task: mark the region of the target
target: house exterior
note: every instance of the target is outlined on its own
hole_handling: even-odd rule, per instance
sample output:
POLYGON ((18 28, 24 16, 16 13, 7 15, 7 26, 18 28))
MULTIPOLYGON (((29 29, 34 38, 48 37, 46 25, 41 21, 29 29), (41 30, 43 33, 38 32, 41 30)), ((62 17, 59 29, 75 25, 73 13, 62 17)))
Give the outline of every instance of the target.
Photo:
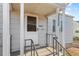
POLYGON ((3 47, 2 44, 3 46, 2 41, 3 43, 2 39, 2 35, 3 27, 2 29, 3 21, 3 17, 2 19, 3 13, 1 12, 3 12, 2 8, 2 4, 0 4, 0 57, 2 54, 2 50, 3 52, 2 47, 3 47))
MULTIPOLYGON (((65 35, 66 40, 65 38, 65 43, 72 43, 73 39, 73 16, 65 14, 65 20, 66 18, 65 23, 66 26, 65 27, 66 31, 65 29, 65 33, 66 37, 65 35)), ((48 17, 50 20, 48 20, 48 32, 51 33, 52 33, 53 27, 52 29, 53 19, 56 19, 57 16, 55 14, 53 15, 52 15, 48 17)), ((63 32, 62 28, 63 24, 62 23, 62 19, 61 21, 62 16, 63 15, 59 14, 59 20, 60 18, 59 23, 60 26, 59 27, 59 37, 60 39, 58 40, 62 41, 62 30, 63 32)), ((57 34, 58 36, 58 33, 56 33, 57 34)), ((57 28, 57 27, 56 26, 56 28, 57 28)))
POLYGON ((74 33, 74 37, 79 37, 79 31, 78 33, 79 30, 78 25, 79 27, 79 22, 77 21, 75 21, 73 22, 74 26, 73 33, 74 33))
MULTIPOLYGON (((23 55, 24 53, 24 44, 25 40, 30 39, 31 39, 35 42, 33 43, 40 48, 41 47, 45 47, 48 43, 49 47, 51 45, 51 41, 50 39, 49 44, 47 40, 46 41, 47 37, 46 35, 47 33, 50 34, 55 34, 58 38, 58 40, 62 45, 64 48, 66 43, 71 43, 72 41, 72 36, 73 36, 72 34, 73 30, 72 32, 73 26, 72 27, 73 21, 73 17, 65 14, 65 9, 68 4, 62 3, 64 4, 51 3, 53 4, 45 3, 28 3, 22 4, 24 3, 20 4, 19 3, 17 4, 13 3, 11 4, 5 3, 7 4, 0 4, 1 11, 0 10, 0 18, 1 16, 0 21, 0 40, 3 40, 0 42, 3 42, 2 47, 0 47, 1 51, 0 49, 0 53, 2 50, 2 54, 0 54, 4 56, 5 55, 9 56, 10 54, 10 47, 13 53, 15 51, 20 51, 20 55, 23 55), (2 36, 4 38, 1 38, 1 34, 2 36), (2 13, 1 13, 2 10, 4 12, 2 13), (10 36, 12 36, 11 40, 10 37, 10 36), (3 14, 3 18, 2 16, 3 14), (2 26, 3 24, 3 28, 2 26), (61 12, 63 13, 60 13, 61 12)), ((30 45, 29 43, 31 42, 27 42, 26 46, 27 45, 28 46, 30 45)))

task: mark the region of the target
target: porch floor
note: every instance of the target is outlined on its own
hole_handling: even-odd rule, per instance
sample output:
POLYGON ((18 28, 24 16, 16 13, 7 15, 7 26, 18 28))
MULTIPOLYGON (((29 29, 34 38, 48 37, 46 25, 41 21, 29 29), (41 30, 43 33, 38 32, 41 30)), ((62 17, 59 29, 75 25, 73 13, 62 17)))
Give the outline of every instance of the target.
MULTIPOLYGON (((53 53, 53 48, 51 47, 44 47, 46 48, 41 48, 37 49, 38 56, 46 56, 54 54, 53 53)), ((31 56, 31 51, 27 51, 29 52, 26 52, 26 56, 31 56)), ((56 52, 55 48, 54 51, 55 52, 56 52)), ((34 51, 33 50, 33 52, 34 52, 34 51)), ((36 53, 35 54, 36 56, 36 53)))
MULTIPOLYGON (((45 48, 40 48, 36 49, 38 54, 38 56, 52 56, 54 55, 52 54, 56 52, 55 48, 54 51, 53 53, 53 49, 52 47, 43 47, 45 48)), ((25 56, 31 56, 31 51, 25 51, 24 57, 25 56)), ((13 57, 14 55, 20 56, 18 53, 18 52, 14 53, 13 52, 13 57), (19 55, 17 55, 17 54, 18 54, 19 55)), ((33 53, 35 51, 32 51, 32 56, 34 56, 33 53)), ((36 54, 35 52, 35 56, 37 56, 36 54)))

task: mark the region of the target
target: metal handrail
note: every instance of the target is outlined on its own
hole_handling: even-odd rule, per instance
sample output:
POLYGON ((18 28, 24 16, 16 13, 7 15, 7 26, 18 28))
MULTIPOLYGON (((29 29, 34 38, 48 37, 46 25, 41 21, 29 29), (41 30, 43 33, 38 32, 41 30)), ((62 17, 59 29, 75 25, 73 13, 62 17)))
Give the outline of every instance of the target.
MULTIPOLYGON (((34 53, 33 54, 35 57, 35 51, 37 56, 38 56, 38 54, 33 41, 32 39, 25 39, 25 43, 26 45, 26 41, 31 41, 31 57, 32 55, 32 50, 33 52, 32 46, 34 49, 34 53)), ((25 47, 24 50, 25 52, 25 47)), ((26 54, 25 53, 25 55, 26 55, 26 54)))
MULTIPOLYGON (((46 34, 50 36, 51 35, 52 35, 53 39, 53 48, 57 47, 56 48, 56 52, 58 56, 59 54, 59 47, 60 47, 64 50, 63 55, 65 55, 64 52, 65 52, 70 56, 72 55, 66 50, 67 49, 63 47, 61 43, 60 45, 60 43, 57 39, 57 36, 55 34, 46 34), (56 43, 56 47, 55 45, 56 43), (53 37, 53 36, 54 36, 55 37, 53 37), (54 45, 54 43, 55 43, 55 44, 54 45)), ((53 56, 55 56, 55 54, 53 52, 53 56)), ((54 52, 54 48, 53 51, 54 52)))

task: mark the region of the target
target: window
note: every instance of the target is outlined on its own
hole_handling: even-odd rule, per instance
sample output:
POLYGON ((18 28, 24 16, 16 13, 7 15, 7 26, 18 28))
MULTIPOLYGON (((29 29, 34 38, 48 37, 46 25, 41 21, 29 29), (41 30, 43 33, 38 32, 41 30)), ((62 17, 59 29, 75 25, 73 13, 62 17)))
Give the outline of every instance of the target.
POLYGON ((36 17, 28 16, 27 17, 27 31, 36 31, 36 17))
POLYGON ((53 20, 53 32, 56 32, 56 20, 53 20))
POLYGON ((62 20, 61 22, 61 33, 62 31, 62 20))
POLYGON ((60 24, 60 14, 58 12, 58 27, 60 24))

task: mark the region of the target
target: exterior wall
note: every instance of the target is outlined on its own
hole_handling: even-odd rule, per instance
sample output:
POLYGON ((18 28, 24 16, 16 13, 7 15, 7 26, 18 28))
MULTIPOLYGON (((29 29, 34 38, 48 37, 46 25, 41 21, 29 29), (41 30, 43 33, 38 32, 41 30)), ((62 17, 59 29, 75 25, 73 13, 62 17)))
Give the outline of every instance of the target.
POLYGON ((66 37, 65 43, 72 43, 73 41, 73 18, 68 16, 66 16, 66 19, 65 26, 66 24, 65 29, 66 29, 65 34, 66 32, 65 39, 66 37))
POLYGON ((10 33, 12 36, 12 44, 11 42, 12 46, 12 51, 16 51, 20 49, 20 18, 18 14, 15 13, 17 12, 13 12, 12 14, 11 12, 10 25, 10 33))
MULTIPOLYGON (((16 51, 20 49, 20 22, 19 15, 16 14, 16 12, 13 12, 11 15, 10 28, 10 32, 12 36, 12 51, 16 51)), ((46 46, 46 37, 47 25, 47 21, 46 17, 38 15, 38 42, 40 43, 37 43, 41 46, 39 47, 46 46), (42 27, 40 27, 41 24, 42 27)), ((26 26, 25 29, 26 31, 26 26)))
MULTIPOLYGON (((46 32, 47 32, 47 26, 48 26, 48 33, 52 33, 52 25, 53 23, 52 23, 53 22, 53 19, 56 19, 57 20, 57 17, 56 14, 53 14, 53 15, 48 17, 48 25, 47 25, 47 18, 43 16, 42 15, 40 16, 40 15, 37 15, 38 16, 38 39, 39 41, 38 41, 40 46, 46 46, 46 32), (41 26, 41 27, 40 27, 41 26)), ((20 35, 20 20, 19 20, 19 15, 17 15, 13 13, 11 16, 11 25, 10 25, 10 28, 11 30, 10 31, 11 31, 11 34, 12 34, 13 38, 12 38, 12 49, 13 49, 13 51, 19 50, 20 47, 19 45, 21 44, 19 42, 21 41, 19 40, 20 36, 19 35, 20 35)), ((72 25, 73 25, 73 21, 71 17, 68 16, 66 16, 66 23, 65 24, 66 24, 65 28, 68 29, 66 30, 66 36, 65 37, 66 37, 66 40, 65 41, 66 43, 71 43, 73 39, 73 30, 72 30, 73 29, 73 26, 72 25)), ((61 34, 63 34, 60 32, 60 41, 61 41, 61 37, 62 37, 61 34)), ((56 23, 56 26, 58 23, 56 23)), ((61 18, 60 19, 61 20, 61 18)), ((57 27, 56 27, 57 28, 57 27)), ((57 29, 56 29, 57 30, 57 29)), ((57 34, 57 33, 56 34, 57 34)))
MULTIPOLYGON (((53 25, 53 20, 57 20, 57 18, 56 14, 54 14, 49 16, 48 17, 48 33, 51 33, 49 34, 53 33, 53 27, 52 29, 53 25)), ((56 21, 56 26, 57 26, 57 22, 56 21)), ((56 32, 56 34, 57 34, 57 33, 56 32)), ((57 27, 56 27, 56 28, 57 28, 57 27)))
MULTIPOLYGON (((71 43, 73 40, 73 18, 71 16, 67 16, 66 14, 66 18, 64 19, 66 19, 65 26, 66 31, 65 32, 65 39, 66 37, 65 43, 71 43)), ((48 33, 52 33, 52 31, 53 19, 57 20, 57 16, 58 15, 54 14, 48 17, 48 33)), ((59 41, 62 43, 62 35, 61 28, 61 24, 60 22, 59 29, 59 41)), ((61 13, 59 18, 61 19, 58 21, 62 21, 62 16, 61 13)), ((56 20, 56 30, 57 32, 57 26, 58 22, 56 20)), ((55 32, 57 36, 58 33, 56 32, 55 32)), ((63 27, 63 24, 62 25, 63 27)))
MULTIPOLYGON (((53 14, 53 15, 48 16, 48 33, 51 34, 56 34, 57 37, 59 37, 58 35, 58 31, 57 33, 58 30, 57 26, 58 28, 58 20, 57 16, 58 18, 57 14, 53 14), (55 20, 56 24, 54 24, 56 29, 55 28, 55 32, 53 32, 53 20, 55 20)), ((48 45, 51 45, 52 41, 52 37, 49 38, 49 42, 50 44, 48 45)), ((58 38, 60 41, 62 40, 58 38)))
POLYGON ((2 54, 2 41, 3 43, 2 39, 2 35, 3 29, 2 31, 3 27, 3 13, 2 8, 3 10, 2 4, 0 4, 0 57, 2 54))

